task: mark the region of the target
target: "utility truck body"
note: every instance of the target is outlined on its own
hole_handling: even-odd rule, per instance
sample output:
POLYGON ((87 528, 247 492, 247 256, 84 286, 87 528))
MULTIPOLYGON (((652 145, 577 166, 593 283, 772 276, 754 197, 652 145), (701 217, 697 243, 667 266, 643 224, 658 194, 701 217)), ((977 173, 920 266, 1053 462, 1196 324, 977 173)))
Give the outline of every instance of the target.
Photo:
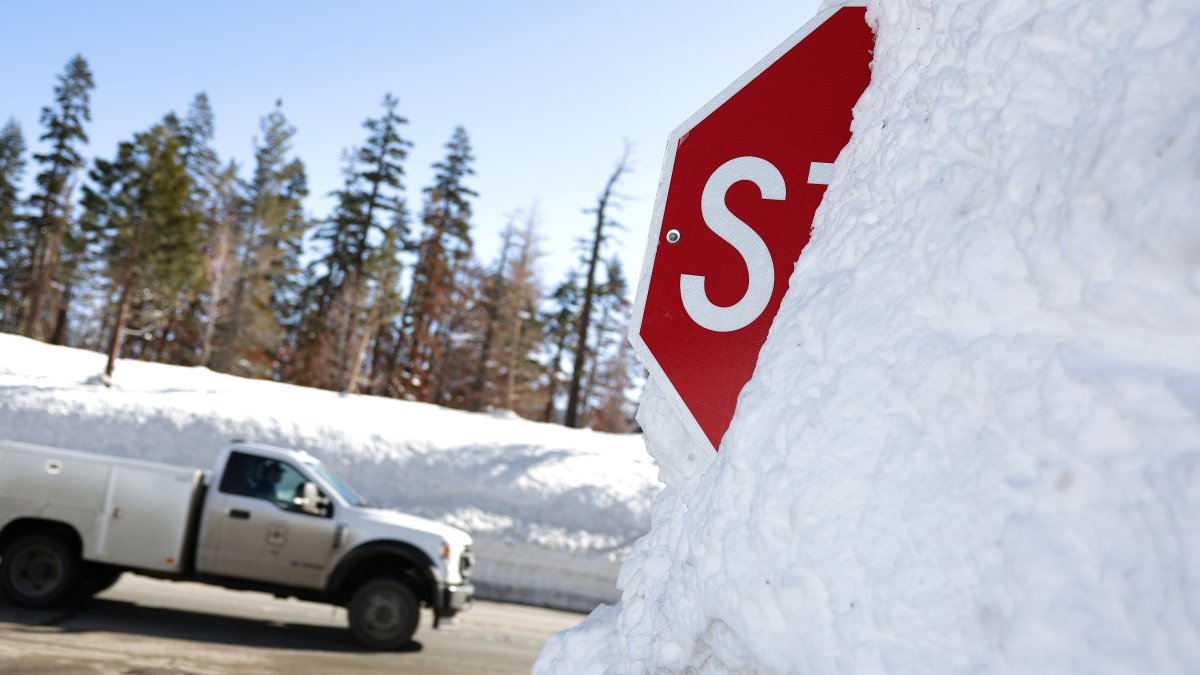
POLYGON ((374 648, 396 648, 408 642, 417 626, 421 604, 433 609, 435 627, 450 621, 473 600, 471 538, 461 530, 414 516, 370 507, 353 489, 309 453, 240 441, 221 451, 213 471, 0 440, 0 589, 14 602, 32 607, 61 604, 104 590, 126 571, 175 580, 187 580, 347 606, 351 630, 359 641, 374 648))

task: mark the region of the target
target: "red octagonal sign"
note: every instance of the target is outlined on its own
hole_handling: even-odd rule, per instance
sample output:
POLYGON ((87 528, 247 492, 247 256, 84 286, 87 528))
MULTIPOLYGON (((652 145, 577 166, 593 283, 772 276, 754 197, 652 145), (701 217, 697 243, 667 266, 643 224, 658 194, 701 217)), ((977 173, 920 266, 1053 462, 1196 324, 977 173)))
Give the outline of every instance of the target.
POLYGON ((739 394, 751 376, 795 264, 809 240, 813 218, 832 174, 832 164, 849 140, 852 109, 869 81, 874 35, 866 23, 864 6, 849 3, 826 9, 672 133, 668 142, 630 334, 633 344, 652 375, 672 397, 698 443, 716 452, 731 420, 739 394))

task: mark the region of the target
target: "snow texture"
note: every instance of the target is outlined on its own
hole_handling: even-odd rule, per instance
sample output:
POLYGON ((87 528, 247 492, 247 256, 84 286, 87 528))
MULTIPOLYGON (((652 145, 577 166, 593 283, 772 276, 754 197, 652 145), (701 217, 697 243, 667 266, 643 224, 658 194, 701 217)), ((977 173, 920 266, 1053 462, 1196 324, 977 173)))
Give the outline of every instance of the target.
POLYGON ((711 467, 661 393, 648 389, 639 414, 666 487, 654 507, 651 532, 637 543, 620 576, 621 603, 595 611, 579 628, 552 637, 534 668, 537 673, 1196 673, 1200 661, 1200 197, 1200 5, 1190 0, 1095 2, 1081 0, 870 0, 867 17, 878 36, 871 83, 855 109, 852 140, 840 157, 805 251, 723 445, 711 467))
POLYGON ((324 460, 373 503, 458 526, 474 536, 477 567, 474 579, 480 596, 585 611, 618 598, 615 577, 633 542, 649 529, 649 513, 660 484, 640 436, 599 433, 525 421, 509 414, 475 414, 391 399, 349 395, 218 374, 208 370, 122 360, 117 364, 113 389, 98 384, 105 357, 96 353, 47 345, 0 333, 0 438, 204 468, 211 468, 220 449, 235 437, 306 450, 324 460))

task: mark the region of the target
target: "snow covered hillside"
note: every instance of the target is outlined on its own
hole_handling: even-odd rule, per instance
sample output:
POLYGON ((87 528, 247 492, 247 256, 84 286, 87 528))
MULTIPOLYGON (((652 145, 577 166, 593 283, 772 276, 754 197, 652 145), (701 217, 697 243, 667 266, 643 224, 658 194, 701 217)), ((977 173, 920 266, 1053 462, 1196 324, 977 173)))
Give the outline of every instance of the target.
POLYGON ((723 445, 711 466, 661 392, 647 391, 639 417, 667 486, 654 507, 653 524, 621 571, 622 602, 599 609, 577 628, 551 639, 534 670, 543 673, 741 672, 880 673, 1196 673, 1200 658, 1200 112, 1200 4, 1186 0, 1093 3, 1086 0, 868 0, 867 16, 877 35, 871 83, 855 109, 852 140, 839 159, 805 251, 723 445))
POLYGON ((640 436, 596 433, 498 416, 460 412, 425 404, 336 393, 227 376, 204 369, 119 361, 113 390, 93 383, 104 367, 102 354, 48 345, 0 333, 0 438, 201 467, 210 467, 223 443, 241 438, 308 450, 327 462, 373 502, 458 526, 474 535, 477 560, 476 585, 481 596, 584 611, 617 598, 616 573, 634 541, 649 529, 649 511, 661 484, 640 436))

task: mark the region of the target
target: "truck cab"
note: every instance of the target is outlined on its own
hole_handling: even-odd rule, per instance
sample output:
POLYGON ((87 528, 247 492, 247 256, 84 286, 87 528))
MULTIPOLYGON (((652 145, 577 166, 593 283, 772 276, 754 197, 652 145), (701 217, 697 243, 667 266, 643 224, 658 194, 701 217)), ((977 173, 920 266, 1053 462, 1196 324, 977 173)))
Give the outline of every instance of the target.
POLYGON ((38 446, 0 441, 0 463, 10 474, 0 481, 0 585, 11 599, 21 604, 43 605, 100 590, 124 570, 165 578, 191 580, 347 606, 352 634, 366 646, 388 649, 406 645, 416 629, 422 604, 433 609, 435 628, 452 621, 473 599, 471 538, 464 531, 429 520, 373 506, 310 453, 238 440, 220 452, 211 472, 38 446), (130 532, 154 533, 151 541, 131 539, 130 532))
MULTIPOLYGON (((435 626, 451 619, 472 600, 473 587, 468 581, 473 565, 470 536, 463 531, 426 519, 373 507, 346 482, 308 453, 252 443, 236 442, 218 457, 217 470, 210 478, 199 529, 195 565, 196 573, 234 586, 252 582, 287 586, 287 594, 310 599, 313 593, 338 596, 351 610, 352 627, 355 621, 355 591, 377 578, 397 580, 421 602, 434 610, 435 626)), ((373 615, 361 618, 369 623, 408 610, 396 596, 404 591, 393 588, 361 601, 376 609, 373 615)))

